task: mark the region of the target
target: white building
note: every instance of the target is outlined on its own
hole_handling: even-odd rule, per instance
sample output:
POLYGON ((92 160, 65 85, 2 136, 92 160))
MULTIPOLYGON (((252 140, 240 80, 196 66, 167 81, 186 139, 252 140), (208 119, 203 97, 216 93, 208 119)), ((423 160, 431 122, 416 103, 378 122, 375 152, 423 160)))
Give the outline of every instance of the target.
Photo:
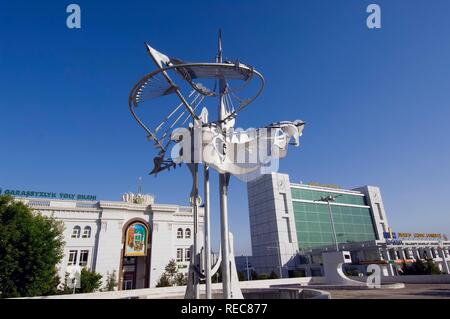
MULTIPOLYGON (((63 221, 65 226, 64 235, 65 243, 63 260, 58 266, 60 278, 64 278, 68 265, 78 265, 100 273, 105 281, 108 275, 115 271, 119 290, 128 289, 150 288, 155 287, 168 262, 173 259, 177 262, 180 271, 186 273, 188 269, 190 258, 190 247, 193 243, 193 219, 192 208, 180 206, 155 203, 153 197, 149 195, 143 195, 125 194, 122 201, 96 201, 66 200, 58 198, 19 198, 36 212, 63 221)), ((199 221, 203 220, 203 210, 199 209, 199 221)), ((203 228, 202 222, 200 222, 199 229, 203 228)))
POLYGON ((368 264, 380 264, 385 275, 397 275, 403 262, 411 262, 417 259, 431 259, 435 261, 442 272, 449 273, 450 243, 445 235, 428 233, 423 234, 395 233, 391 231, 379 187, 365 186, 353 189, 344 189, 334 185, 327 185, 292 183, 287 174, 271 173, 248 183, 248 195, 252 248, 252 264, 257 273, 268 273, 275 271, 284 277, 297 275, 310 276, 324 275, 322 253, 326 251, 336 251, 336 241, 340 250, 350 251, 352 256, 352 264, 346 267, 363 273, 368 264), (324 199, 328 196, 335 198, 330 204, 324 199))

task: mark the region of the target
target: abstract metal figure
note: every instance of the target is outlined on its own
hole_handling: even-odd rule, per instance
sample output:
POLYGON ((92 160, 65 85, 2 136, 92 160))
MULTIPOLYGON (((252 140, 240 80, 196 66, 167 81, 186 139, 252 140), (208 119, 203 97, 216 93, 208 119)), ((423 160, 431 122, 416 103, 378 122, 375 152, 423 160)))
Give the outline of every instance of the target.
POLYGON ((206 285, 206 297, 211 298, 211 274, 209 207, 209 167, 215 169, 219 174, 221 230, 221 266, 224 298, 243 298, 237 283, 232 244, 232 236, 228 229, 228 217, 227 200, 228 186, 231 174, 245 181, 265 173, 273 160, 285 157, 290 140, 294 139, 292 145, 297 146, 304 127, 304 121, 277 122, 260 129, 238 130, 234 129, 235 121, 238 113, 255 100, 264 89, 264 77, 252 67, 237 61, 223 61, 221 32, 219 34, 218 51, 215 63, 191 63, 166 56, 146 44, 147 51, 158 69, 143 77, 133 88, 129 97, 129 109, 135 119, 146 132, 149 140, 153 142, 158 154, 153 160, 154 166, 150 174, 154 175, 186 163, 193 176, 193 183, 191 195, 194 217, 194 240, 189 282, 192 286, 188 287, 186 296, 196 298, 200 296, 198 286, 201 277, 204 277, 206 285), (201 258, 198 225, 199 196, 198 191, 198 164, 204 164, 204 197, 205 205, 204 258, 201 258), (152 117, 146 120, 153 123, 146 124, 137 116, 136 109, 157 99, 168 99, 176 96, 175 101, 165 102, 176 104, 173 108, 155 116, 160 109, 153 109, 152 117), (215 121, 208 121, 215 108, 217 112, 215 121), (209 104, 215 100, 213 107, 209 104), (200 259, 205 262, 202 267, 200 259))

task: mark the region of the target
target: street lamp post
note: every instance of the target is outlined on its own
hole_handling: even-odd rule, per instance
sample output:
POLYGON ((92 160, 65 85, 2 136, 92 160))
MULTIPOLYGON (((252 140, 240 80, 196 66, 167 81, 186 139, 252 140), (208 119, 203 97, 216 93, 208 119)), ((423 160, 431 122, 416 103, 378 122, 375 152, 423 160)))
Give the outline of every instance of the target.
POLYGON ((246 264, 247 276, 247 280, 250 280, 249 266, 248 261, 248 255, 246 255, 246 264))
POLYGON ((267 247, 267 249, 275 249, 277 250, 277 254, 278 258, 279 266, 280 279, 284 278, 283 277, 282 270, 282 264, 280 251, 280 247, 267 247))
POLYGON ((331 204, 331 202, 334 202, 337 196, 324 196, 320 198, 321 203, 322 202, 327 202, 329 213, 332 229, 334 240, 336 248, 336 251, 339 251, 339 246, 336 233, 333 216, 331 204))

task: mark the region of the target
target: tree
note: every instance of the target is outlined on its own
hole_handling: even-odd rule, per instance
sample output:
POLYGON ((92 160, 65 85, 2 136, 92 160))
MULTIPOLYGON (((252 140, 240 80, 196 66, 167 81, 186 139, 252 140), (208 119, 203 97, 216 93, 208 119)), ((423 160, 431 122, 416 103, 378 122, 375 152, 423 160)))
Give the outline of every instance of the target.
POLYGON ((181 273, 177 273, 175 276, 175 280, 174 281, 176 286, 183 286, 187 285, 187 276, 185 274, 181 273))
POLYGON ((299 269, 292 271, 292 273, 290 275, 291 278, 306 277, 306 274, 304 269, 299 269))
POLYGON ((31 209, 21 202, 16 201, 10 196, 3 194, 0 198, 0 298, 17 297, 27 297, 52 294, 56 294, 56 287, 59 283, 56 266, 61 260, 63 256, 63 223, 52 218, 48 218, 38 214, 34 214, 31 209))
POLYGON ((76 288, 76 293, 91 293, 97 291, 100 287, 101 285, 102 275, 93 271, 88 270, 87 268, 83 268, 81 272, 80 277, 81 288, 77 289, 76 288))
POLYGON ((259 275, 257 273, 253 268, 250 273, 250 279, 253 280, 257 280, 259 275))
POLYGON ((114 291, 118 284, 116 278, 116 272, 115 270, 111 273, 107 272, 107 277, 105 285, 104 291, 114 291))
POLYGON ((169 277, 166 275, 168 274, 163 273, 160 278, 156 285, 156 287, 168 287, 172 286, 169 277))
POLYGON ((262 273, 258 275, 257 279, 260 280, 264 280, 269 279, 269 275, 266 273, 262 273))
POLYGON ((427 267, 431 275, 437 275, 442 274, 442 273, 438 266, 433 260, 429 259, 427 261, 427 267))
POLYGON ((187 276, 182 273, 178 273, 178 266, 175 260, 170 260, 168 264, 166 265, 165 270, 165 271, 161 276, 157 284, 157 287, 181 286, 187 284, 187 276))
POLYGON ((357 276, 359 275, 359 271, 355 268, 351 267, 350 268, 346 268, 344 271, 344 274, 347 276, 357 276))
POLYGON ((93 271, 88 270, 86 267, 81 270, 79 281, 80 281, 80 288, 75 288, 75 293, 73 288, 71 288, 73 284, 76 284, 76 282, 72 282, 72 285, 69 285, 70 278, 69 277, 69 273, 66 273, 64 282, 63 287, 59 292, 59 294, 87 293, 92 293, 98 291, 101 285, 102 275, 93 271))
POLYGON ((279 279, 279 276, 274 272, 276 271, 272 271, 269 276, 269 279, 279 279))
POLYGON ((401 270, 403 275, 425 275, 440 274, 442 273, 434 261, 430 259, 425 262, 419 259, 411 263, 407 264, 403 262, 401 270))
POLYGON ((175 261, 176 260, 172 260, 174 259, 170 260, 168 264, 167 264, 165 268, 165 272, 169 277, 170 280, 174 280, 176 275, 178 271, 178 267, 175 261))

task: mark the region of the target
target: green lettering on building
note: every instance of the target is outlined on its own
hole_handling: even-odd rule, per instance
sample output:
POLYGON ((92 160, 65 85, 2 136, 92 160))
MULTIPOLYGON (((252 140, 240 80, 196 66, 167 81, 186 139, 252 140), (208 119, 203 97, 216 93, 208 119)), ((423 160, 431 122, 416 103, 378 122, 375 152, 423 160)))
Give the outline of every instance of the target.
POLYGON ((92 201, 96 201, 97 197, 95 195, 75 194, 64 193, 44 192, 31 191, 6 189, 4 190, 0 187, 0 195, 4 194, 5 195, 10 195, 16 197, 35 198, 58 199, 71 200, 92 201))

